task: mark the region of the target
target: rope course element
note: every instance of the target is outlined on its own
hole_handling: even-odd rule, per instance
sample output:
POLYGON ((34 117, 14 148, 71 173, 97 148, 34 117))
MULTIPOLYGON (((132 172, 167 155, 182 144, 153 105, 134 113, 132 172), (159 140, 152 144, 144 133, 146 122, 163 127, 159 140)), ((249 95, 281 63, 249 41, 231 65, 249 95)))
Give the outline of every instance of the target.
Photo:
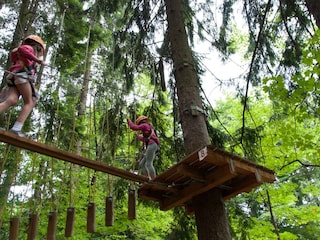
MULTIPOLYGON (((267 183, 271 183, 275 181, 274 172, 266 168, 255 163, 210 145, 206 146, 192 153, 160 175, 157 176, 153 181, 149 182, 146 177, 106 165, 99 162, 90 160, 77 155, 26 139, 10 133, 0 130, 0 140, 7 143, 30 150, 83 166, 94 169, 127 179, 143 183, 138 190, 138 195, 140 199, 156 201, 160 204, 160 209, 165 211, 180 206, 184 206, 188 214, 193 212, 192 204, 189 204, 193 197, 215 188, 220 188, 225 201, 243 192, 248 192, 260 185, 267 183)), ((74 213, 74 209, 70 208, 68 212, 67 221, 73 221, 74 213)), ((130 216, 135 215, 131 211, 130 216)))

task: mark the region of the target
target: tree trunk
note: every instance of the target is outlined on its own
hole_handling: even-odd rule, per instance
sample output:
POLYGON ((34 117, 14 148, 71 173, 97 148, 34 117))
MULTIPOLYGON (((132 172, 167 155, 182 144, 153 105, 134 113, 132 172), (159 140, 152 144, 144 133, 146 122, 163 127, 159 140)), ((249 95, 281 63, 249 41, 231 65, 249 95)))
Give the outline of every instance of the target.
POLYGON ((309 14, 312 14, 315 20, 318 27, 319 29, 320 27, 320 1, 318 0, 306 0, 306 4, 309 12, 311 13, 309 14))
POLYGON ((224 203, 220 190, 216 189, 213 189, 194 198, 193 201, 192 206, 195 212, 197 228, 198 228, 198 239, 207 240, 211 239, 214 240, 226 240, 231 239, 231 237, 228 220, 226 214, 224 203))
POLYGON ((188 38, 185 30, 184 19, 182 11, 182 0, 177 0, 173 1, 167 0, 166 3, 169 38, 171 45, 171 49, 177 90, 180 119, 182 127, 186 153, 190 153, 209 143, 210 142, 205 121, 205 116, 202 112, 202 105, 197 74, 194 63, 191 50, 188 44, 188 38))
MULTIPOLYGON (((18 20, 16 26, 13 36, 13 40, 11 44, 11 49, 12 49, 20 45, 23 38, 29 33, 31 27, 37 16, 37 10, 39 5, 39 1, 37 1, 23 0, 20 5, 19 14, 18 20)), ((6 69, 10 68, 11 63, 10 59, 10 55, 8 55, 8 57, 6 65, 6 69)), ((5 84, 5 76, 4 76, 2 81, 2 85, 5 84)))
MULTIPOLYGON (((178 97, 180 118, 183 132, 185 149, 186 153, 190 153, 210 143, 210 141, 203 111, 198 79, 191 50, 189 45, 184 23, 184 18, 182 8, 182 0, 165 0, 168 25, 168 31, 171 48, 174 67, 174 72, 178 97)), ((194 198, 192 204, 195 214, 198 233, 199 240, 226 240, 231 239, 231 237, 224 204, 220 190, 211 190, 194 198)))
MULTIPOLYGON (((25 37, 25 35, 31 27, 37 15, 37 10, 39 5, 39 1, 23 0, 20 5, 19 14, 18 20, 16 26, 13 36, 13 40, 11 46, 11 50, 21 44, 21 40, 25 37)), ((0 219, 1 219, 6 206, 8 195, 16 173, 16 167, 13 168, 12 166, 16 166, 18 160, 13 156, 14 160, 7 163, 1 162, 7 160, 2 158, 0 161, 2 166, 6 164, 5 168, 7 172, 5 173, 4 178, 0 187, 0 219)), ((6 65, 7 70, 11 64, 9 55, 6 65)), ((4 74, 1 86, 4 86, 6 83, 4 74)), ((0 118, 0 125, 5 126, 4 122, 3 124, 4 118, 0 118)), ((1 174, 5 169, 0 169, 1 174)))

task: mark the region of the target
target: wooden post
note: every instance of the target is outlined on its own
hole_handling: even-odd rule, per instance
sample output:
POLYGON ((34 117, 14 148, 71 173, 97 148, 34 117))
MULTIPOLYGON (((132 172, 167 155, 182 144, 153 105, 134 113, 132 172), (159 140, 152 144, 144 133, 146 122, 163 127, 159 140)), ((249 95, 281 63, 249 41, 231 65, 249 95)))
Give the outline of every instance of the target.
POLYGON ((75 216, 75 208, 73 207, 69 207, 67 210, 66 226, 65 231, 65 237, 72 237, 73 235, 74 226, 75 216))
POLYGON ((105 207, 106 211, 105 209, 105 225, 108 226, 113 226, 114 224, 114 203, 113 198, 114 197, 110 196, 106 198, 105 207))
POLYGON ((136 190, 132 189, 129 189, 128 206, 128 218, 129 220, 133 220, 136 219, 136 190))
POLYGON ((91 201, 88 205, 87 210, 87 232, 89 233, 93 233, 95 232, 96 218, 95 220, 96 216, 95 212, 96 210, 96 204, 92 202, 91 201))
POLYGON ((50 212, 48 218, 47 235, 47 240, 55 240, 56 238, 56 232, 57 216, 57 211, 53 211, 55 212, 50 212))
POLYGON ((11 217, 10 220, 10 227, 9 240, 18 240, 19 232, 20 218, 18 217, 11 217))
POLYGON ((39 217, 40 216, 36 213, 32 213, 29 218, 28 236, 27 240, 36 240, 37 229, 39 217))

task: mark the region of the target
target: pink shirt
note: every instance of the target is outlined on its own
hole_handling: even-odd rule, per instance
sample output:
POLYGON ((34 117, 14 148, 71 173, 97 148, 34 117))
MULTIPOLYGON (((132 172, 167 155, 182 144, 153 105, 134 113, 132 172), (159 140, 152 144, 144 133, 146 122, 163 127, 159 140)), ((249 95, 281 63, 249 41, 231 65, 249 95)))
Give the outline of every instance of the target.
MULTIPOLYGON (((134 124, 131 120, 128 119, 128 125, 130 128, 131 129, 135 131, 141 131, 143 135, 138 135, 137 134, 137 138, 141 141, 145 142, 145 138, 142 136, 144 135, 149 136, 150 132, 153 128, 152 128, 151 124, 147 123, 143 123, 139 125, 134 124)), ((159 139, 154 132, 148 142, 148 144, 151 144, 156 142, 159 146, 160 143, 160 141, 159 139)))
MULTIPOLYGON (((16 71, 23 69, 24 67, 28 67, 32 65, 36 60, 38 60, 37 56, 35 55, 33 47, 29 45, 22 45, 17 48, 13 49, 10 54, 10 58, 13 63, 14 64, 10 67, 9 71, 13 72, 16 71)), ((33 68, 32 73, 33 75, 35 71, 35 70, 33 68)))

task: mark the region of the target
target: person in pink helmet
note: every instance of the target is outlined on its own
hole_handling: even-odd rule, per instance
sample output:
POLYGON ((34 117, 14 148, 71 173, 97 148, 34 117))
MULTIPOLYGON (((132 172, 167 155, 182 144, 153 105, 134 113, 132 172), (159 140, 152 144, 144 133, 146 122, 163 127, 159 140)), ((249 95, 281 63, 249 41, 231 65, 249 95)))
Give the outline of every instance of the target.
POLYGON ((149 178, 149 180, 153 180, 156 176, 156 172, 154 167, 153 164, 154 159, 157 152, 160 148, 160 141, 155 132, 153 127, 149 122, 149 121, 148 117, 144 116, 140 116, 136 119, 135 124, 129 119, 127 119, 128 125, 132 130, 137 131, 141 131, 142 135, 135 134, 137 138, 144 143, 146 150, 145 154, 139 163, 142 170, 143 174, 149 178))
POLYGON ((9 69, 9 74, 6 79, 7 81, 7 93, 0 104, 0 114, 4 113, 9 108, 17 104, 20 96, 22 96, 23 101, 23 105, 18 117, 12 127, 9 131, 23 137, 25 136, 22 130, 24 123, 39 99, 39 95, 35 87, 35 75, 38 64, 45 65, 43 58, 45 50, 45 45, 42 39, 36 35, 30 35, 23 39, 22 45, 12 50, 10 54, 12 65, 9 69))

